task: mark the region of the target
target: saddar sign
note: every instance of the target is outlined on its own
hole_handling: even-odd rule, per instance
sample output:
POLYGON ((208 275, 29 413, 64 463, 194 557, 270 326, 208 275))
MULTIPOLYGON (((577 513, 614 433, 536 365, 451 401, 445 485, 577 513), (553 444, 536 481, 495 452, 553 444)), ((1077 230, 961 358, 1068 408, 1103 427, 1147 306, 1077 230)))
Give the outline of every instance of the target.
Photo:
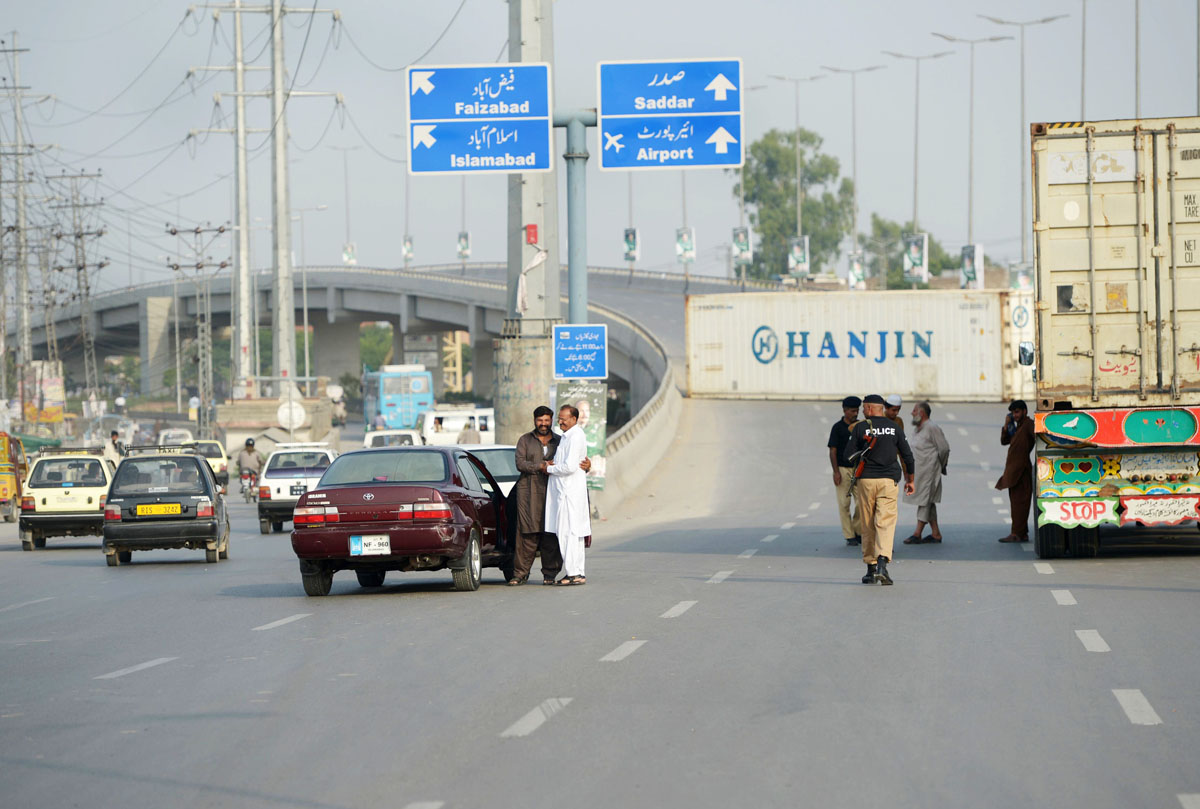
POLYGON ((1038 525, 1055 524, 1065 528, 1085 527, 1094 528, 1101 524, 1118 524, 1119 520, 1116 512, 1118 501, 1117 497, 1097 497, 1078 500, 1039 499, 1038 504, 1042 512, 1038 518, 1038 525))
POLYGON ((593 464, 586 477, 588 489, 604 490, 606 463, 607 383, 601 382, 576 380, 560 382, 555 387, 555 409, 571 404, 579 410, 579 425, 583 430, 587 443, 587 456, 593 464))

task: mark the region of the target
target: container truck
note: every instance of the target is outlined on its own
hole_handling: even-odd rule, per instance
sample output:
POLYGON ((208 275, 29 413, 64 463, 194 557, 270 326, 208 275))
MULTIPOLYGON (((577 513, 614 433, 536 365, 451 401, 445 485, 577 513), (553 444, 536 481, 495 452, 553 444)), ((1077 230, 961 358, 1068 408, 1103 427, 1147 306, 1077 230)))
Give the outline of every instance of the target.
POLYGON ((1200 478, 1197 467, 1200 444, 1200 117, 1031 125, 1036 298, 1034 342, 1020 345, 1020 363, 1035 365, 1036 553, 1041 558, 1095 556, 1102 537, 1129 526, 1188 526, 1200 520, 1200 478))

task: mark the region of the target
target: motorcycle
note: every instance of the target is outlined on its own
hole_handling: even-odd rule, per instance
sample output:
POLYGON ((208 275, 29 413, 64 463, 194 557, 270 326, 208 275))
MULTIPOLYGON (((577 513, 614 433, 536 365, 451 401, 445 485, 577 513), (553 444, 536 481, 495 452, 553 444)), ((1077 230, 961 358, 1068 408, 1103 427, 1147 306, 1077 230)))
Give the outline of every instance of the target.
POLYGON ((258 473, 245 471, 240 474, 240 483, 243 496, 246 503, 256 502, 258 498, 258 473))

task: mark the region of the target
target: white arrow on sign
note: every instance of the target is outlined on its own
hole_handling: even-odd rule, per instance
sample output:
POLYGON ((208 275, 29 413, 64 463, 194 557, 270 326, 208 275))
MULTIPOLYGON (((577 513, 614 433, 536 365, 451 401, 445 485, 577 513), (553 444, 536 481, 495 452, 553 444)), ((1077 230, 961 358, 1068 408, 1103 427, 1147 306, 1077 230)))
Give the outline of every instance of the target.
POLYGON ((437 125, 413 125, 413 136, 416 147, 423 145, 431 149, 437 141, 431 134, 437 125))
MULTIPOLYGON (((411 94, 414 96, 419 89, 426 95, 428 95, 434 90, 434 86, 430 80, 435 71, 413 71, 411 75, 412 77, 412 85, 411 94)), ((722 94, 721 99, 725 98, 722 94)))
POLYGON ((708 91, 714 92, 714 101, 726 101, 728 91, 736 91, 737 87, 728 79, 724 75, 719 73, 704 89, 708 91))
POLYGON ((723 127, 719 127, 705 142, 707 144, 714 144, 716 154, 727 154, 729 144, 738 143, 737 139, 732 135, 723 127))

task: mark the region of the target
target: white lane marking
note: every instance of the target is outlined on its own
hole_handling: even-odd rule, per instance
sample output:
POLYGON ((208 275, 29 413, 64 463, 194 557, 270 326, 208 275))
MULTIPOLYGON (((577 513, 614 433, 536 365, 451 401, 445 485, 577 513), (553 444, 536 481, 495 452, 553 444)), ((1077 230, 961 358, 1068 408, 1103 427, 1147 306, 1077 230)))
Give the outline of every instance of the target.
POLYGON ((975 444, 968 445, 972 452, 978 453, 982 452, 979 446, 975 444))
POLYGON ((817 412, 822 412, 823 408, 820 404, 814 403, 812 406, 813 410, 817 412))
POLYGON ((778 534, 772 534, 766 536, 760 541, 764 543, 769 543, 774 541, 778 538, 778 534))
POLYGON ((1162 720, 1139 689, 1113 689, 1112 691, 1131 723, 1138 725, 1155 725, 1162 724, 1162 720))
POLYGON ((562 710, 571 703, 573 698, 552 698, 544 701, 514 723, 500 734, 501 738, 523 737, 529 735, 535 731, 551 717, 562 710))
POLYGON ((666 618, 675 618, 681 616, 699 601, 694 600, 686 600, 680 602, 659 617, 666 618))
POLYGON ((789 530, 795 527, 796 523, 794 522, 787 522, 780 525, 781 530, 789 530))
POLYGON ((821 504, 819 501, 810 504, 807 511, 815 511, 819 509, 821 504))
POLYGON ((1087 651, 1101 653, 1110 652, 1111 648, 1109 646, 1100 635, 1097 630, 1076 630, 1075 633, 1087 651))
POLYGON ((24 607, 53 600, 56 597, 45 597, 37 599, 18 603, 7 606, 0 609, 0 613, 18 609, 24 607))
POLYGON ((623 643, 611 652, 600 658, 600 662, 617 662, 625 659, 646 643, 646 640, 631 640, 623 643))
POLYGON ((969 434, 967 430, 961 426, 957 428, 958 434, 965 437, 969 434))
POLYGON ((956 414, 947 412, 944 417, 949 421, 957 421, 957 417, 956 414))
POLYGON ((803 519, 807 518, 808 514, 806 513, 800 513, 795 516, 796 521, 797 520, 803 519))
MULTIPOLYGON (((986 472, 991 470, 991 466, 989 462, 980 462, 980 466, 981 470, 986 472)), ((989 489, 995 489, 991 484, 987 484, 989 489)))
POLYGON ((1003 498, 999 497, 992 497, 992 503, 996 505, 1000 505, 1003 504, 1003 498))
POLYGON ((1193 793, 1191 794, 1180 794, 1176 796, 1181 805, 1182 809, 1200 809, 1200 793, 1193 793))
MULTIPOLYGON (((1029 552, 1033 552, 1034 548, 1033 549, 1032 543, 1025 542, 1020 544, 1022 551, 1029 552)), ((1007 523, 1007 520, 1003 521, 1007 523)))
POLYGON ((259 626, 255 627, 250 631, 260 631, 273 629, 313 615, 310 613, 297 614, 259 626))
POLYGON ((1010 514, 1010 509, 999 508, 996 512, 1000 515, 1005 516, 1010 514))
POLYGON ((731 570, 724 571, 721 571, 713 575, 706 583, 718 584, 722 582, 735 572, 731 570))
POLYGON ((746 550, 739 554, 738 558, 749 558, 753 556, 757 553, 758 548, 751 548, 746 550))
POLYGON ((165 657, 159 658, 126 668, 95 677, 93 679, 113 679, 164 664, 179 659, 178 657, 165 657))
POLYGON ((1051 593, 1058 605, 1063 606, 1073 606, 1077 605, 1077 601, 1073 595, 1069 590, 1052 590, 1051 593))
POLYGON ((403 809, 442 809, 445 805, 445 801, 419 801, 407 804, 403 809))
POLYGON ((1039 574, 1052 574, 1055 572, 1049 563, 1041 562, 1035 562, 1034 567, 1039 574))

